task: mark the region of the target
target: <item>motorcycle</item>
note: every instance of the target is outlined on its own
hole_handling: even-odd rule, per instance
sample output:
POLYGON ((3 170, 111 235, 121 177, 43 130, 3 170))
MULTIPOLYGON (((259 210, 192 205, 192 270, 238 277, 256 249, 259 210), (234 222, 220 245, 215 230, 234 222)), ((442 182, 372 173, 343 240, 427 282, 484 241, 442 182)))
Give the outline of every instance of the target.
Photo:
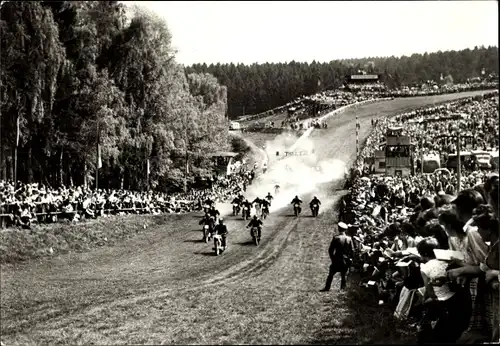
POLYGON ((242 215, 245 221, 249 219, 247 218, 250 218, 250 211, 248 207, 246 205, 243 209, 243 213, 242 214, 244 215, 242 215))
POLYGON ((261 210, 261 205, 259 204, 255 204, 255 209, 257 215, 261 210))
POLYGON ((264 207, 262 208, 262 212, 261 216, 263 220, 264 218, 264 221, 269 214, 269 211, 268 207, 264 207))
POLYGON ((312 215, 313 217, 317 217, 319 212, 319 205, 317 204, 313 204, 311 207, 312 215))
POLYGON ((300 210, 300 206, 297 202, 295 205, 294 203, 294 213, 297 218, 298 216, 299 215, 301 211, 300 210))
POLYGON ((214 249, 216 257, 226 250, 226 247, 222 246, 222 236, 218 234, 217 234, 213 236, 214 240, 214 249))
POLYGON ((260 239, 259 235, 258 234, 258 227, 252 227, 250 232, 254 243, 257 247, 259 245, 260 239))
POLYGON ((211 236, 210 228, 209 225, 204 225, 203 228, 203 238, 206 243, 210 240, 211 236))
POLYGON ((239 204, 235 203, 233 205, 233 216, 235 216, 239 214, 241 208, 240 208, 239 204))

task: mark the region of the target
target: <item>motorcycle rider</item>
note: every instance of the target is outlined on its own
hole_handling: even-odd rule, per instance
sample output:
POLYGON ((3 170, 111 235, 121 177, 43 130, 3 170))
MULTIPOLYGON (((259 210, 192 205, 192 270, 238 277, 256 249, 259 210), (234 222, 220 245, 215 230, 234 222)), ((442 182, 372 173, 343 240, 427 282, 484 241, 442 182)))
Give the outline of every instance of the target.
POLYGON ((266 199, 261 199, 261 210, 263 214, 265 210, 269 215, 269 208, 271 205, 270 201, 269 200, 265 198, 266 199))
POLYGON ((297 204, 299 205, 298 207, 299 213, 301 212, 301 208, 300 206, 302 202, 302 201, 298 196, 297 194, 293 200, 292 200, 291 204, 293 205, 297 204))
POLYGON ((258 197, 256 197, 252 202, 253 205, 255 205, 255 208, 258 210, 260 210, 262 206, 262 199, 261 199, 258 197))
POLYGON ((310 209, 312 210, 313 209, 313 205, 317 204, 318 205, 318 209, 321 204, 320 200, 315 196, 314 196, 309 205, 310 205, 310 209))
POLYGON ((210 209, 214 204, 215 203, 210 197, 206 197, 208 198, 204 201, 204 206, 205 210, 210 210, 210 209), (208 208, 206 207, 207 205, 208 207, 208 208))
POLYGON ((273 197, 270 193, 269 191, 266 197, 265 195, 265 198, 263 198, 269 202, 269 204, 270 206, 273 199, 273 197))
POLYGON ((209 215, 213 217, 215 219, 216 219, 220 216, 220 212, 215 208, 215 205, 212 205, 209 211, 208 210, 209 215))
POLYGON ((212 217, 207 213, 205 213, 204 217, 200 220, 199 225, 204 225, 202 226, 208 225, 209 227, 209 233, 212 233, 214 229, 215 223, 215 219, 212 217))
MULTIPOLYGON (((241 200, 239 196, 238 196, 234 198, 232 202, 233 205, 236 204, 239 206, 237 207, 241 209, 242 199, 241 200)), ((238 213, 235 214, 237 215, 239 214, 239 210, 238 213)))
POLYGON ((242 207, 245 208, 245 207, 248 208, 248 209, 249 214, 252 206, 252 203, 249 202, 248 199, 244 199, 246 200, 242 203, 242 207))
POLYGON ((258 231, 257 236, 260 242, 261 236, 261 227, 263 224, 262 220, 260 220, 257 216, 255 214, 247 226, 247 228, 256 227, 257 227, 258 231))
POLYGON ((228 249, 227 248, 227 239, 228 231, 223 219, 224 218, 219 218, 219 222, 218 223, 215 227, 214 234, 220 235, 221 237, 221 244, 224 250, 228 249))

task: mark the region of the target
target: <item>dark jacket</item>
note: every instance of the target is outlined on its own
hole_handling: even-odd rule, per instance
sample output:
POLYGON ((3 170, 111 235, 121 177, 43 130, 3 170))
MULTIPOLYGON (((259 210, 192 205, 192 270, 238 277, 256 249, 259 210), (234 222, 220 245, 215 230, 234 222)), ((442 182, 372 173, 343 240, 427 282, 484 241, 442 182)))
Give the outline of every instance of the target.
POLYGON ((310 207, 314 206, 312 205, 315 204, 321 205, 321 201, 320 203, 319 199, 316 198, 314 199, 310 202, 310 207))
POLYGON ((251 219, 251 220, 248 225, 247 227, 261 227, 262 224, 263 226, 263 222, 259 219, 251 219))
POLYGON ((270 204, 271 203, 267 200, 261 200, 261 204, 262 208, 269 208, 270 204))
POLYGON ((217 209, 210 209, 208 212, 210 216, 216 217, 221 214, 220 213, 217 209))
POLYGON ((354 252, 354 245, 351 237, 344 234, 340 234, 333 237, 329 250, 329 254, 333 264, 337 266, 341 269, 347 269, 351 263, 354 252))
POLYGON ((215 228, 215 233, 219 235, 227 236, 228 232, 226 225, 222 224, 218 224, 215 228))

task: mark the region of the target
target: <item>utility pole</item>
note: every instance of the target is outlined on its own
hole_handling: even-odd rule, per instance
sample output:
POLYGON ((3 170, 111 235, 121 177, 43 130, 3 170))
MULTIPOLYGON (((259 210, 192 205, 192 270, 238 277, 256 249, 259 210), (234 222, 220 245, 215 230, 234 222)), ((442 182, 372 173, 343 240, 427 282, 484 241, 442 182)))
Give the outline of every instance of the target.
POLYGON ((146 174, 147 172, 146 181, 146 186, 148 193, 150 188, 149 189, 150 171, 150 162, 147 147, 146 148, 146 154, 145 152, 146 158, 146 174))
POLYGON ((97 136, 96 149, 97 153, 96 158, 97 156, 96 163, 96 170, 95 175, 96 173, 95 184, 95 190, 97 193, 98 189, 98 172, 100 164, 100 145, 99 147, 100 137, 99 120, 97 120, 96 124, 97 132, 97 136))
POLYGON ((421 144, 421 148, 420 159, 421 166, 420 168, 421 172, 419 173, 423 174, 424 172, 423 162, 424 160, 423 161, 424 156, 423 151, 423 138, 420 139, 421 144))
POLYGON ((460 191, 461 187, 461 164, 460 141, 461 136, 459 131, 457 132, 456 141, 457 161, 457 193, 460 191))
POLYGON ((185 115, 184 118, 184 127, 185 147, 185 163, 184 182, 184 193, 187 193, 187 184, 188 164, 188 146, 187 127, 187 115, 185 115))
POLYGON ((17 186, 17 163, 18 149, 20 134, 20 120, 19 113, 16 120, 16 143, 14 149, 14 186, 17 186))

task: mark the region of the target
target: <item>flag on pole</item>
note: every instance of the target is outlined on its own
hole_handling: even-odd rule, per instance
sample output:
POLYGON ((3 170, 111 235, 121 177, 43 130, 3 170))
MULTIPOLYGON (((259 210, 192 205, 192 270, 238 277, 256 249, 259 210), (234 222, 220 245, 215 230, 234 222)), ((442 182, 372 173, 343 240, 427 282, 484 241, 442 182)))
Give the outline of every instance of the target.
POLYGON ((485 75, 485 68, 482 68, 481 73, 483 75, 485 75))
POLYGON ((441 82, 444 78, 443 77, 443 75, 441 72, 440 78, 441 82))
POLYGON ((20 118, 18 115, 17 120, 17 125, 16 123, 17 128, 16 141, 16 146, 19 146, 20 132, 20 118))
POLYGON ((321 82, 319 78, 318 81, 318 85, 317 83, 318 87, 321 86, 321 82))
POLYGON ((148 158, 146 163, 147 167, 147 173, 149 176, 150 172, 150 162, 148 158))
POLYGON ((100 168, 102 168, 101 150, 101 148, 99 144, 98 145, 98 168, 97 166, 98 170, 100 168))

